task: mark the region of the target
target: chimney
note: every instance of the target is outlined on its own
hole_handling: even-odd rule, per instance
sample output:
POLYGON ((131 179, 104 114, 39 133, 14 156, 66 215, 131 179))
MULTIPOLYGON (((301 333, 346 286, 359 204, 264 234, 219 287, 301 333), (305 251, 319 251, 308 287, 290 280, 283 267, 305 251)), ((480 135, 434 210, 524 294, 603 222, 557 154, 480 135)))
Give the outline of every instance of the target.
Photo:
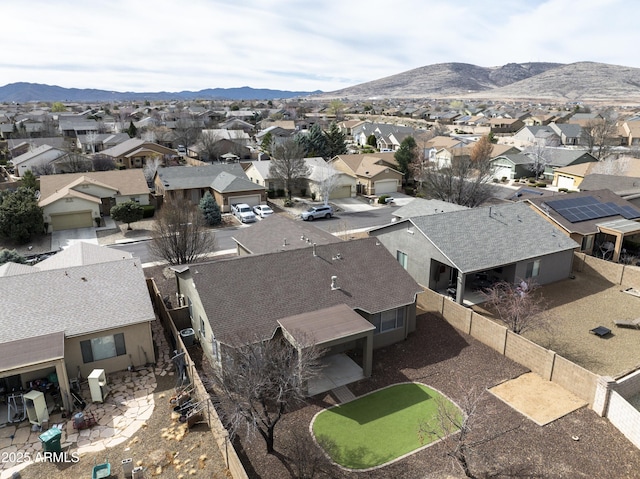
POLYGON ((313 243, 313 256, 316 257, 317 257, 316 244, 317 243, 313 243))
POLYGON ((339 290, 340 288, 337 284, 337 276, 331 276, 331 290, 339 290))

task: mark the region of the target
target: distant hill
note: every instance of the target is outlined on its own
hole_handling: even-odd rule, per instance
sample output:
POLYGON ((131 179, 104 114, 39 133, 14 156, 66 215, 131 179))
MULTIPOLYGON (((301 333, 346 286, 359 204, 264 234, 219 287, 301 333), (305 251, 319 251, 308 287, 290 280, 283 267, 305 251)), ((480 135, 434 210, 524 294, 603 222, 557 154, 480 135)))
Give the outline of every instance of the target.
POLYGON ((443 63, 422 67, 377 80, 336 91, 320 94, 321 98, 347 98, 354 99, 377 98, 440 98, 517 99, 546 99, 560 101, 596 100, 611 101, 640 101, 640 69, 592 62, 580 62, 571 64, 549 63, 512 63, 497 67, 483 67, 462 63, 443 63))
POLYGON ((299 92, 264 89, 254 89, 249 87, 231 88, 227 89, 221 88, 207 89, 198 91, 164 92, 147 92, 143 93, 131 92, 121 92, 91 89, 66 88, 42 84, 18 82, 0 87, 0 102, 13 102, 22 103, 35 101, 88 102, 133 101, 156 101, 208 99, 213 100, 263 100, 282 99, 306 96, 321 93, 320 91, 308 92, 299 92))

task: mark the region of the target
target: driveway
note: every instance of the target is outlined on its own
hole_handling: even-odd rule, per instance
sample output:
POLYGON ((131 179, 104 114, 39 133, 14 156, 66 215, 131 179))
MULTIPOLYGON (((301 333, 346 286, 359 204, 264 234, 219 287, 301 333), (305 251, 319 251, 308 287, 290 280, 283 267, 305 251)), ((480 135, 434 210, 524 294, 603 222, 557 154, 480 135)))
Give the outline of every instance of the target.
POLYGON ((54 251, 68 248, 70 246, 75 243, 82 241, 98 245, 98 241, 95 228, 91 227, 92 228, 84 228, 54 231, 51 236, 51 250, 54 251))
MULTIPOLYGON (((330 202, 342 211, 347 212, 362 212, 369 211, 380 208, 385 206, 377 203, 377 198, 369 200, 363 197, 356 197, 352 198, 344 198, 332 200, 330 202)), ((400 193, 389 195, 394 198, 392 205, 395 206, 403 206, 412 201, 415 197, 400 193)))

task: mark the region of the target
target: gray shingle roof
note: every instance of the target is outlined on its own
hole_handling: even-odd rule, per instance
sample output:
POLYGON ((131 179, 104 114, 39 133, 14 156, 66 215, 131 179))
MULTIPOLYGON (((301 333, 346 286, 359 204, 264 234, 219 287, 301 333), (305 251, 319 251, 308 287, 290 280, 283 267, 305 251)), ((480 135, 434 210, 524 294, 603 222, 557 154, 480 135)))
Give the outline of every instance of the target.
POLYGON ((75 267, 42 271, 0 278, 0 343, 24 339, 64 330, 66 336, 81 335, 154 320, 154 314, 141 265, 137 258, 75 267))
POLYGON ((250 227, 241 229, 232 238, 240 245, 253 254, 261 254, 309 247, 313 243, 319 245, 342 242, 339 238, 304 221, 296 221, 278 214, 274 214, 250 227), (284 244, 286 238, 286 247, 284 244))
POLYGON ((222 172, 211 182, 211 188, 221 193, 230 192, 264 190, 264 187, 250 181, 243 172, 244 177, 240 177, 235 174, 236 173, 222 172))
POLYGON ((614 175, 592 173, 585 176, 579 187, 581 191, 588 191, 605 189, 609 189, 619 195, 625 196, 627 195, 640 193, 640 178, 614 175))
POLYGON ((405 221, 410 221, 463 273, 487 270, 496 267, 575 248, 580 245, 561 233, 526 204, 522 203, 514 203, 412 218, 405 221))
MULTIPOLYGON (((206 166, 199 166, 195 167, 185 166, 168 167, 159 169, 157 173, 165 186, 165 190, 175 190, 197 188, 209 188, 220 173, 225 172, 240 178, 248 179, 241 166, 237 163, 232 164, 214 164, 206 166)), ((260 185, 254 185, 254 189, 259 189, 260 185)))
POLYGON ((463 210, 468 208, 464 206, 439 200, 416 198, 406 205, 399 208, 392 213, 392 216, 400 218, 407 218, 417 216, 429 215, 446 212, 463 210))
POLYGON ((291 316, 343 304, 352 308, 374 313, 391 309, 413 303, 417 292, 423 291, 420 287, 385 248, 374 238, 361 239, 316 247, 317 256, 313 257, 313 247, 282 252, 239 257, 227 260, 191 265, 188 272, 179 274, 190 274, 211 324, 215 337, 224 342, 235 339, 239 333, 251 331, 265 338, 270 337, 278 326, 277 320, 291 316), (338 290, 331 290, 331 276, 337 276, 338 290))

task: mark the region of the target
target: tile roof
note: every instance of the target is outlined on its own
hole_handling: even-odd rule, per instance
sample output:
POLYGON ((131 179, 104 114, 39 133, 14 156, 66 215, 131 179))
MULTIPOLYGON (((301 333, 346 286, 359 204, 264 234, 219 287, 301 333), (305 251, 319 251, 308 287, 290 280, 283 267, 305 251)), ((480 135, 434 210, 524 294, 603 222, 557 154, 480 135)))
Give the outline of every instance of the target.
POLYGON ((179 276, 187 274, 193 281, 216 338, 222 341, 233 341, 241 332, 252 331, 265 338, 271 337, 278 325, 280 319, 346 303, 350 308, 375 313, 414 303, 417 292, 422 290, 419 286, 388 251, 374 237, 357 240, 317 246, 315 257, 312 247, 282 252, 238 257, 231 259, 191 265, 188 272, 178 273, 179 276), (338 290, 331 290, 331 276, 337 276, 338 290))
POLYGON ((4 311, 0 319, 0 343, 29 338, 63 330, 67 337, 92 333, 151 321, 155 318, 140 261, 134 258, 73 267, 42 271, 0 278, 0 311, 4 311))
POLYGON ((253 254, 261 254, 309 247, 313 243, 319 245, 342 242, 341 239, 314 226, 309 222, 293 220, 278 214, 274 214, 254 224, 251 228, 241 228, 233 237, 234 241, 253 254))
POLYGON ((580 246, 568 237, 560 233, 550 224, 536 213, 525 202, 476 208, 408 219, 412 223, 463 273, 487 270, 496 267, 575 248, 580 246))

